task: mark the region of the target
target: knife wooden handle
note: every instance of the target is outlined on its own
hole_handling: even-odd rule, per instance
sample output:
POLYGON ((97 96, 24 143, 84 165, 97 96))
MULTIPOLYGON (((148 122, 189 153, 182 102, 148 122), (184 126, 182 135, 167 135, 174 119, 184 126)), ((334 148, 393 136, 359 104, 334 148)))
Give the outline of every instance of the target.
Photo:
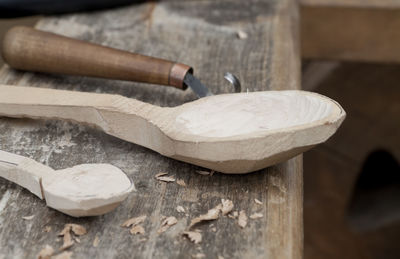
POLYGON ((192 68, 186 65, 165 60, 119 50, 63 36, 48 32, 41 31, 28 27, 18 26, 9 30, 4 37, 2 53, 4 59, 12 68, 36 72, 67 74, 72 75, 89 76, 113 79, 134 81, 172 86, 182 89, 186 89, 183 79, 187 72, 192 72, 192 68))

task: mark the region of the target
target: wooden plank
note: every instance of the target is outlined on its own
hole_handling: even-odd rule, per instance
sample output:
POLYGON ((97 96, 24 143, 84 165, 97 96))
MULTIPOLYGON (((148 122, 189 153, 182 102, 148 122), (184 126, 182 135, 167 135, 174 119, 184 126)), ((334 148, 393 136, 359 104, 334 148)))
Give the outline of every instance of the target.
POLYGON ((397 50, 400 42, 400 0, 301 0, 301 35, 302 57, 307 58, 329 59, 355 61, 380 62, 400 62, 400 54, 397 50))
MULTIPOLYGON (((145 148, 106 135, 95 129, 65 122, 24 120, 0 118, 0 149, 27 156, 57 169, 64 168, 81 163, 105 162, 120 167, 136 185, 136 191, 115 211, 100 217, 74 219, 46 207, 44 203, 16 185, 0 179, 0 257, 33 258, 46 243, 56 248, 62 246, 55 238, 65 223, 80 223, 88 229, 88 234, 80 237, 81 243, 71 247, 75 258, 186 258, 199 253, 205 254, 206 258, 215 258, 219 255, 228 258, 301 258, 303 245, 302 204, 302 156, 297 157, 277 166, 247 175, 223 175, 203 176, 195 173, 198 167, 166 158, 145 148), (247 215, 257 212, 263 213, 263 218, 250 221, 244 229, 239 228, 235 220, 225 217, 212 223, 217 232, 210 231, 210 224, 199 225, 203 235, 202 243, 195 245, 180 235, 192 218, 205 212, 219 203, 221 198, 230 199, 235 203, 235 210, 245 210, 247 215), (143 214, 149 216, 144 226, 146 233, 142 236, 134 236, 119 226, 125 219, 143 214), (153 176, 160 172, 166 172, 186 182, 186 187, 158 182, 153 176), (162 215, 178 217, 178 224, 161 235, 157 234, 162 215), (179 204, 188 210, 188 217, 178 213, 175 209, 179 204), (101 240, 97 248, 93 247, 92 243, 96 236, 101 240), (25 222, 21 217, 34 214, 34 219, 25 222), (48 233, 43 232, 44 226, 52 226, 52 231, 48 233), (255 197, 263 202, 261 206, 254 202, 255 197)), ((238 1, 192 1, 147 3, 101 12, 45 18, 38 23, 38 28, 118 48, 186 63, 193 66, 198 77, 216 93, 229 92, 231 87, 223 79, 224 71, 232 72, 241 79, 244 91, 254 91, 274 89, 298 89, 300 76, 297 33, 297 2, 289 0, 279 1, 270 0, 246 2, 238 1), (238 39, 237 31, 246 31, 248 39, 238 39)), ((78 77, 17 72, 4 66, 0 73, 0 83, 85 91, 115 93, 162 106, 175 106, 195 99, 194 93, 164 87, 137 83, 78 77)))

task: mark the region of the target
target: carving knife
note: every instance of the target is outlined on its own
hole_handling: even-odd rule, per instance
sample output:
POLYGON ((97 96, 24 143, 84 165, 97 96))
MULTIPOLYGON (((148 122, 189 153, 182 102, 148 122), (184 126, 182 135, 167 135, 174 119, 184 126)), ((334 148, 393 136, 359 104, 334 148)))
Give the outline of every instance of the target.
POLYGON ((142 82, 175 87, 184 90, 189 86, 198 97, 205 97, 213 94, 193 74, 193 70, 190 66, 183 64, 115 49, 63 36, 48 32, 40 31, 29 27, 19 26, 11 29, 6 33, 3 42, 2 56, 6 63, 11 67, 15 69, 37 72, 52 73, 95 77, 142 82))

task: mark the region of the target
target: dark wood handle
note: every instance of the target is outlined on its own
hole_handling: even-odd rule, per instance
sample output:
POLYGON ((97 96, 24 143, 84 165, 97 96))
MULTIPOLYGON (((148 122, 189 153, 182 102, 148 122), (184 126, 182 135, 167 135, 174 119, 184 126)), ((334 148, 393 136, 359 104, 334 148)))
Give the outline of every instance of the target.
POLYGON ((9 30, 4 37, 2 53, 4 59, 12 68, 36 72, 55 73, 98 77, 141 82, 173 86, 182 89, 186 89, 186 85, 183 82, 184 77, 187 72, 192 72, 191 67, 182 64, 115 49, 78 40, 47 32, 41 31, 27 27, 18 26, 9 30))

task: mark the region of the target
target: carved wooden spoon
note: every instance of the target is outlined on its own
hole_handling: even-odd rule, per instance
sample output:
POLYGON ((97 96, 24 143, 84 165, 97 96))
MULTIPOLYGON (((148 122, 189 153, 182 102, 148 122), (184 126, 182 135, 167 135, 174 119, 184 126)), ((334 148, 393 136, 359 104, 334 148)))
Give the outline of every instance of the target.
POLYGON ((337 129, 345 117, 345 111, 338 103, 322 95, 303 91, 274 91, 219 95, 207 97, 172 108, 159 107, 117 95, 88 93, 48 89, 0 85, 0 115, 14 117, 22 117, 56 119, 64 119, 97 126, 106 133, 151 149, 163 155, 225 173, 248 173, 281 162, 307 150, 316 144, 326 141, 337 129))
POLYGON ((102 215, 116 208, 128 195, 133 190, 133 185, 124 173, 116 167, 109 164, 84 164, 61 170, 55 170, 28 158, 3 151, 0 151, 0 176, 6 179, 16 183, 30 191, 41 199, 45 199, 47 206, 74 217, 91 216, 102 215))

